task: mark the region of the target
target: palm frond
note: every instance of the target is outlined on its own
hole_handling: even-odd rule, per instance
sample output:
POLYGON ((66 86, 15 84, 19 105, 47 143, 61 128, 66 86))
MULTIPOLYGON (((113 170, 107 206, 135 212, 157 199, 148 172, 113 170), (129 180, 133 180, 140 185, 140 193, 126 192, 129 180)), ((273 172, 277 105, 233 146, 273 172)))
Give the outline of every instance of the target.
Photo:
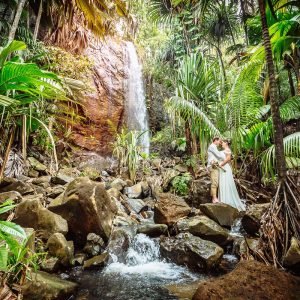
MULTIPOLYGON (((298 167, 294 165, 290 165, 294 162, 299 162, 300 156, 300 132, 296 132, 292 134, 285 137, 283 141, 284 141, 284 150, 287 162, 287 165, 291 167, 298 167)), ((261 163, 261 167, 262 171, 266 178, 271 178, 276 176, 276 165, 275 150, 275 146, 273 145, 266 150, 265 150, 262 156, 261 163)))
POLYGON ((176 96, 165 101, 165 107, 170 115, 173 116, 178 117, 186 121, 190 121, 192 124, 197 125, 201 127, 212 135, 216 135, 221 136, 221 133, 205 113, 192 102, 176 96))

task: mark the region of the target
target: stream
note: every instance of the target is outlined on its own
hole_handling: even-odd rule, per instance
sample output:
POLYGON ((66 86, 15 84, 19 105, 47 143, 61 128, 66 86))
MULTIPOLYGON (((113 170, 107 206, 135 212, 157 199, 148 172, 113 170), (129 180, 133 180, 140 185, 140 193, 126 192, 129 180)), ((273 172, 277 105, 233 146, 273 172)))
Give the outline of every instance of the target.
MULTIPOLYGON (((221 274, 208 274, 192 272, 186 267, 177 265, 166 261, 160 255, 158 239, 152 239, 143 234, 137 234, 131 243, 125 257, 125 261, 120 262, 114 254, 111 254, 111 263, 102 270, 87 270, 73 275, 80 286, 76 300, 133 300, 138 299, 165 300, 178 299, 178 297, 171 294, 165 286, 172 285, 188 285, 202 280, 206 280, 213 276, 217 276, 221 274)), ((225 254, 223 258, 224 263, 229 269, 233 269, 238 260, 233 254, 225 254)), ((237 226, 233 229, 237 232, 237 226)))

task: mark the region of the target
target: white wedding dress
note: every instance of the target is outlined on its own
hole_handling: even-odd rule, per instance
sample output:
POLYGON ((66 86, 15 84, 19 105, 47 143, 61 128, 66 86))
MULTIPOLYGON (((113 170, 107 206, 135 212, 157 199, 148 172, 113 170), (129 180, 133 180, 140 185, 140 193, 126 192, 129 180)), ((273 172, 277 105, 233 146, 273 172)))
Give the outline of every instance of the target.
MULTIPOLYGON (((245 206, 243 202, 242 202, 240 198, 235 184, 231 167, 229 163, 228 163, 223 166, 223 169, 227 172, 224 172, 221 168, 219 171, 219 201, 227 204, 238 209, 239 211, 243 211, 245 210, 245 206)), ((231 152, 226 152, 226 150, 222 150, 224 151, 219 151, 222 153, 223 159, 221 160, 225 160, 226 156, 226 154, 231 154, 231 152)))

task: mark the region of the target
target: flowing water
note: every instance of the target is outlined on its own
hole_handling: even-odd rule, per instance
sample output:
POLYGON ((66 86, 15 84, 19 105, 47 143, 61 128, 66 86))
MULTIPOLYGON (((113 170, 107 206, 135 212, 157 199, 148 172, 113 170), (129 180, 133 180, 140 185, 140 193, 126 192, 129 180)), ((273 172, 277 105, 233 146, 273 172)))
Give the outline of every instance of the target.
POLYGON ((142 67, 139 62, 137 52, 135 47, 132 42, 126 42, 126 47, 128 59, 128 68, 127 72, 128 76, 127 85, 126 106, 125 108, 126 124, 129 130, 134 130, 139 131, 144 133, 141 138, 141 145, 145 153, 149 154, 149 148, 150 142, 149 133, 148 118, 146 105, 145 94, 143 84, 142 67))
POLYGON ((119 262, 117 257, 112 254, 112 263, 107 266, 103 271, 87 271, 80 275, 81 294, 85 294, 83 289, 89 290, 89 296, 84 299, 95 300, 108 300, 112 299, 119 300, 131 300, 142 299, 161 300, 178 299, 174 296, 170 295, 168 291, 164 286, 170 284, 180 284, 194 282, 192 281, 208 278, 205 275, 193 273, 186 268, 172 263, 169 263, 161 259, 158 241, 150 238, 143 234, 137 234, 133 240, 127 252, 125 261, 119 262))

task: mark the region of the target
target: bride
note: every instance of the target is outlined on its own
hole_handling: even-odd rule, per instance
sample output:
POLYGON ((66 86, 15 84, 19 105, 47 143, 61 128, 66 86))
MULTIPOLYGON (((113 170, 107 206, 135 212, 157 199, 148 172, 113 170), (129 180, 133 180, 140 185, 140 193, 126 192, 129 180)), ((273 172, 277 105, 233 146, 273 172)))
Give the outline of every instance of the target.
POLYGON ((223 151, 220 152, 223 157, 222 161, 219 165, 223 168, 219 172, 219 201, 227 204, 238 209, 240 211, 244 211, 245 207, 244 203, 240 199, 234 180, 232 170, 230 165, 231 157, 231 151, 228 144, 228 141, 222 141, 222 145, 223 151))

